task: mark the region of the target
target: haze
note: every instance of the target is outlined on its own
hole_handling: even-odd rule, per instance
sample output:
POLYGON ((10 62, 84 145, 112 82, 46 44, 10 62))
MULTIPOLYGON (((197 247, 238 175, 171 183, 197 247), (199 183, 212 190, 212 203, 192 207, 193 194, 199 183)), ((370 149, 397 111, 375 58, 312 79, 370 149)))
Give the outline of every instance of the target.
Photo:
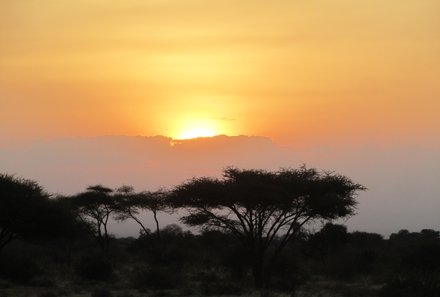
MULTIPOLYGON (((222 136, 181 141, 177 141, 164 137, 116 137, 72 138, 53 141, 42 141, 20 148, 0 149, 0 166, 2 170, 39 181, 49 192, 61 194, 73 194, 84 190, 88 185, 101 184, 114 188, 125 184, 134 186, 138 191, 171 187, 193 177, 210 176, 220 176, 222 169, 228 166, 274 170, 284 167, 296 167, 304 164, 324 170, 333 170, 367 186, 368 190, 359 196, 358 214, 345 222, 351 230, 359 230, 379 233, 388 235, 401 229, 418 231, 424 228, 438 229, 440 218, 438 214, 440 207, 440 185, 437 180, 440 174, 438 149, 415 147, 385 148, 387 147, 337 148, 324 147, 302 150, 282 149, 267 138, 240 136, 234 137, 222 136)), ((137 235, 138 227, 115 225, 112 230, 120 235, 137 235)), ((163 216, 163 223, 174 222, 172 218, 163 216)))

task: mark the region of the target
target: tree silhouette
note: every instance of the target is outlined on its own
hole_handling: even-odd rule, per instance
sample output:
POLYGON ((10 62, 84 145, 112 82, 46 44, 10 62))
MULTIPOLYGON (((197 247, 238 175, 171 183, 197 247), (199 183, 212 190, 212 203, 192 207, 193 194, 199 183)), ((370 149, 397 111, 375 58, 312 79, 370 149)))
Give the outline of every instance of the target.
POLYGON ((117 191, 117 195, 115 196, 116 208, 116 213, 115 218, 120 221, 122 221, 131 218, 142 228, 142 233, 148 234, 150 231, 138 217, 141 211, 151 211, 155 220, 157 237, 160 238, 160 227, 157 215, 158 211, 164 211, 171 212, 170 208, 166 204, 165 197, 167 193, 161 190, 154 192, 145 191, 140 193, 135 193, 133 187, 129 186, 121 186, 117 191))
POLYGON ((304 249, 306 254, 310 256, 319 259, 324 265, 326 261, 329 254, 333 254, 340 250, 347 242, 349 238, 349 234, 347 233, 347 229, 344 225, 340 225, 331 223, 328 223, 323 226, 321 230, 313 234, 308 237, 307 244, 304 249))
POLYGON ((102 250, 107 254, 108 251, 110 240, 108 229, 108 222, 112 213, 115 211, 115 202, 112 189, 99 185, 89 186, 85 192, 80 193, 75 196, 71 197, 73 203, 77 208, 79 217, 81 220, 89 225, 102 250))
POLYGON ((11 175, 0 174, 0 251, 13 240, 20 236, 24 238, 57 238, 74 236, 77 227, 73 215, 69 210, 62 207, 57 199, 49 200, 49 195, 35 182, 27 179, 17 178, 11 175))
POLYGON ((297 169, 283 169, 276 172, 270 172, 262 170, 244 170, 229 168, 224 171, 222 179, 210 178, 195 178, 176 187, 170 197, 172 205, 184 208, 190 213, 180 219, 189 226, 200 226, 206 229, 222 229, 232 233, 245 245, 252 258, 252 270, 256 287, 266 287, 272 268, 271 266, 289 241, 296 236, 302 227, 306 224, 316 220, 330 220, 354 214, 357 191, 366 189, 361 185, 353 182, 345 176, 327 172, 319 172, 314 169, 308 169, 304 166, 297 169))
POLYGON ((35 217, 33 210, 38 210, 34 207, 38 207, 45 202, 46 195, 38 184, 30 180, 17 178, 11 175, 2 174, 0 177, 0 251, 8 244, 20 234, 29 234, 34 227, 33 220, 35 217))

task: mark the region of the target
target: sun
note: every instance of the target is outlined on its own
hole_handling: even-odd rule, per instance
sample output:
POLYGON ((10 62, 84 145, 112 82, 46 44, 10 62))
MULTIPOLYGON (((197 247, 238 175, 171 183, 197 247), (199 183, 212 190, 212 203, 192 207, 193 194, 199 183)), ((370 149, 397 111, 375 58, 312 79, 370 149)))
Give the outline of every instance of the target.
POLYGON ((195 128, 184 131, 182 133, 179 137, 179 139, 189 139, 203 137, 211 137, 217 135, 216 132, 208 128, 200 127, 199 128, 195 128))
POLYGON ((190 139, 204 137, 212 137, 218 135, 222 133, 218 125, 214 120, 208 119, 187 119, 179 123, 176 128, 174 133, 173 138, 178 139, 190 139))

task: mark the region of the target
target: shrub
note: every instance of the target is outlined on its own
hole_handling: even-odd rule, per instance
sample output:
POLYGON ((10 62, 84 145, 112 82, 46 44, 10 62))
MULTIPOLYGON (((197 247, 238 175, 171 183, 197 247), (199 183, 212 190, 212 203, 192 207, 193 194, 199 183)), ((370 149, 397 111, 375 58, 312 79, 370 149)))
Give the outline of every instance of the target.
POLYGON ((87 254, 80 258, 78 262, 75 265, 75 271, 78 276, 84 280, 108 281, 111 277, 113 273, 113 269, 110 261, 103 256, 98 254, 87 254))
POLYGON ((28 283, 33 277, 37 276, 40 272, 40 268, 33 260, 22 255, 18 256, 15 256, 4 258, 0 261, 0 277, 10 280, 17 283, 28 283))
POLYGON ((227 282, 219 282, 217 283, 202 283, 201 286, 201 291, 202 295, 208 296, 217 295, 240 295, 244 294, 244 290, 243 287, 238 284, 227 282))
POLYGON ((11 281, 5 280, 0 279, 0 289, 9 288, 11 288, 13 285, 13 283, 9 282, 11 281))
POLYGON ((131 277, 131 281, 134 287, 138 289, 148 288, 153 289, 172 289, 177 287, 181 285, 183 280, 182 276, 179 272, 174 269, 170 268, 156 267, 150 267, 142 266, 135 269, 131 277))
POLYGON ((57 294, 59 297, 64 296, 70 296, 72 293, 69 289, 65 288, 60 288, 57 290, 57 294))
POLYGON ((119 293, 117 296, 118 297, 134 297, 134 295, 132 293, 124 291, 124 292, 119 293))
POLYGON ((46 291, 48 292, 44 292, 38 295, 38 297, 57 297, 57 293, 56 295, 55 293, 51 291, 46 291))
POLYGON ((181 289, 179 293, 179 296, 194 296, 195 294, 195 290, 193 288, 187 287, 182 289, 181 289))
POLYGON ((91 297, 110 297, 114 296, 110 293, 112 292, 105 288, 97 288, 92 292, 91 297))
POLYGON ((54 285, 54 281, 44 276, 37 276, 33 278, 32 278, 29 283, 31 286, 40 287, 53 287, 54 285))
POLYGON ((396 278, 392 279, 387 282, 381 291, 381 296, 386 297, 436 297, 440 296, 440 280, 438 277, 418 276, 420 277, 396 278))
POLYGON ((215 282, 219 281, 220 278, 218 274, 212 271, 207 272, 203 271, 201 271, 197 273, 196 279, 201 281, 202 282, 206 283, 215 282))

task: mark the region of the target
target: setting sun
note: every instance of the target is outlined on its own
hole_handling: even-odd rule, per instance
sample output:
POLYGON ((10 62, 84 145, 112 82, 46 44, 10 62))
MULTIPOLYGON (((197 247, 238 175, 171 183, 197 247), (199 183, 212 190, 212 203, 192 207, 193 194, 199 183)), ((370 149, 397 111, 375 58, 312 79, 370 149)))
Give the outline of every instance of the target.
POLYGON ((211 137, 222 133, 218 125, 214 120, 210 119, 189 119, 181 121, 177 125, 176 131, 173 136, 173 137, 177 139, 188 139, 202 137, 211 137))
POLYGON ((211 137, 216 135, 216 133, 212 130, 208 128, 199 127, 201 128, 188 129, 190 130, 183 131, 183 132, 179 138, 180 139, 188 139, 202 137, 211 137))

